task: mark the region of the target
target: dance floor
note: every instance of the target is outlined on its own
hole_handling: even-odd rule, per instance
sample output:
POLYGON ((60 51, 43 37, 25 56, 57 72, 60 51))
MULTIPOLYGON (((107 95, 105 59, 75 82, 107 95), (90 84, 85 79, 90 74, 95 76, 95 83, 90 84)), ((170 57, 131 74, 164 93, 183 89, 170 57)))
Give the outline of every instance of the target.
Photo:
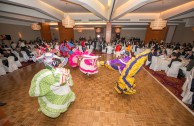
MULTIPOLYGON (((2 107, 1 107, 7 115, 10 122, 15 126, 194 126, 194 116, 187 110, 152 77, 143 69, 135 76, 137 85, 136 87, 137 93, 133 95, 128 95, 118 94, 114 89, 115 83, 118 79, 120 73, 101 67, 99 69, 99 73, 94 75, 88 76, 80 72, 78 68, 71 68, 71 72, 74 82, 72 89, 76 93, 76 98, 75 102, 71 104, 67 112, 66 112, 56 119, 52 119, 44 115, 40 112, 38 112, 38 103, 37 98, 29 97, 28 93, 31 80, 38 71, 44 68, 44 66, 40 64, 36 63, 0 77, 0 101, 6 102, 8 104, 2 107)), ((105 54, 100 58, 107 60, 105 54)))

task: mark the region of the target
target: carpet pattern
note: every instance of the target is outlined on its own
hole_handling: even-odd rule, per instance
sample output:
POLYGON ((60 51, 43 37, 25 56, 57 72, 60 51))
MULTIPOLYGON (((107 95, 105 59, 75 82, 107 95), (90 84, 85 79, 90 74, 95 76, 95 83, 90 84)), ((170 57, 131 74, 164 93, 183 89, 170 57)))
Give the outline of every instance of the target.
POLYGON ((22 66, 20 67, 19 68, 19 69, 25 67, 29 65, 34 64, 34 62, 33 61, 29 61, 27 62, 21 62, 22 66))
POLYGON ((148 68, 150 67, 144 66, 144 68, 148 71, 160 82, 168 89, 178 98, 181 100, 182 100, 182 96, 181 95, 182 91, 182 87, 185 81, 185 78, 180 78, 182 79, 178 78, 168 77, 164 71, 154 71, 150 69, 148 68))

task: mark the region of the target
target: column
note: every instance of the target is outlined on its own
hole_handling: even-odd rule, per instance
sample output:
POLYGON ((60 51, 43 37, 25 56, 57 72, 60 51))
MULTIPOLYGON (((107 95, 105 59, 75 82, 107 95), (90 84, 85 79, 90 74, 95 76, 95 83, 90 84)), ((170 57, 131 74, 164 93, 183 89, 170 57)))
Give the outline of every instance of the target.
POLYGON ((40 23, 41 27, 41 31, 40 29, 42 39, 47 41, 51 41, 52 39, 50 27, 49 23, 40 23))
POLYGON ((149 27, 151 26, 148 26, 146 32, 145 40, 145 44, 147 44, 150 40, 155 39, 159 44, 161 40, 165 40, 167 31, 168 31, 168 27, 166 27, 161 30, 153 30, 149 27))
POLYGON ((169 30, 168 30, 166 38, 165 43, 171 43, 176 29, 176 26, 169 26, 169 30))
POLYGON ((111 34, 112 26, 110 22, 107 22, 106 27, 106 42, 109 43, 111 42, 111 34))
POLYGON ((74 32, 73 28, 65 28, 62 24, 62 22, 58 22, 58 26, 60 39, 60 42, 63 42, 64 40, 71 41, 69 40, 74 39, 74 32))

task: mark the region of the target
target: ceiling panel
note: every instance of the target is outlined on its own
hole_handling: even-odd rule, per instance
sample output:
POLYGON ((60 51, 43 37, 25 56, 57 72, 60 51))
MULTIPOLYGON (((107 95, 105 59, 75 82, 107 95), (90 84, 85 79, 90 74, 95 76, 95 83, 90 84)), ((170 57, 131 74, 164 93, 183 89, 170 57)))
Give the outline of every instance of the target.
POLYGON ((105 6, 109 5, 108 4, 108 0, 97 0, 99 1, 105 6))
POLYGON ((125 3, 129 1, 130 0, 116 0, 114 8, 116 9, 117 8, 125 3))
POLYGON ((132 12, 139 13, 156 13, 164 11, 168 9, 172 9, 171 8, 187 3, 188 2, 194 1, 192 0, 161 0, 159 1, 150 3, 145 5, 134 11, 132 12))
POLYGON ((40 0, 60 10, 66 13, 67 12, 75 13, 79 13, 80 11, 80 13, 89 12, 88 10, 81 6, 80 5, 65 1, 66 0, 40 0))

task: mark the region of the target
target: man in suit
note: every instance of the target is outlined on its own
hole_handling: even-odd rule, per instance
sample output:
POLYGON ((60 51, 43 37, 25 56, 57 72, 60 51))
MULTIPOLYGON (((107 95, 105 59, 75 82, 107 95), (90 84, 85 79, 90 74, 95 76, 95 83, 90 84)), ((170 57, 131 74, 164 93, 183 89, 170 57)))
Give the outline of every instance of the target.
POLYGON ((189 71, 194 67, 194 59, 190 60, 189 64, 186 66, 186 70, 189 71))
POLYGON ((169 65, 168 64, 169 69, 174 61, 178 61, 181 62, 183 60, 179 59, 179 58, 175 52, 173 52, 171 56, 172 58, 172 59, 169 65))
POLYGON ((188 51, 185 57, 187 59, 194 59, 193 52, 192 51, 188 51))
POLYGON ((180 49, 176 49, 176 53, 177 57, 180 57, 181 55, 180 49))
POLYGON ((151 51, 148 55, 148 61, 151 63, 147 65, 150 66, 151 65, 152 57, 152 56, 156 56, 155 53, 155 49, 153 49, 155 48, 151 49, 151 51))

